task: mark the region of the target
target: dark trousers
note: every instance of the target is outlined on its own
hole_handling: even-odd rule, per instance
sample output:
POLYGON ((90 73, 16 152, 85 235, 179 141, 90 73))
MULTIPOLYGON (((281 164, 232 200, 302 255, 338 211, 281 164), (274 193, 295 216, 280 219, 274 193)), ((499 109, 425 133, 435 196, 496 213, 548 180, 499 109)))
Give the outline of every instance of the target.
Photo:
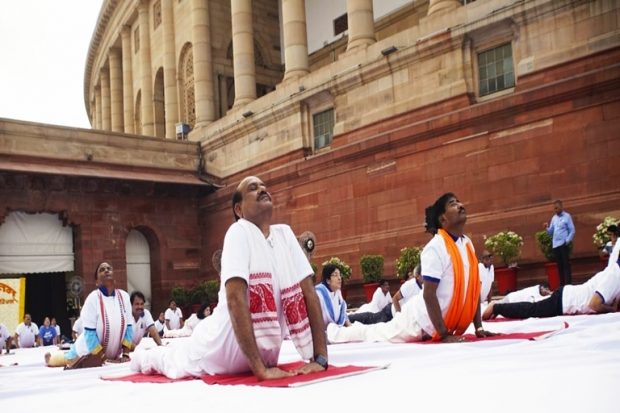
POLYGON ((352 323, 357 321, 363 324, 374 324, 382 322, 388 322, 393 318, 391 309, 391 305, 387 304, 382 311, 375 313, 370 312, 356 313, 352 314, 348 316, 350 322, 352 323))
POLYGON ((571 284, 571 269, 569 261, 569 249, 567 244, 564 244, 559 247, 553 248, 553 252, 555 260, 558 266, 559 277, 561 286, 571 284))
POLYGON ((564 314, 563 313, 562 302, 562 297, 563 287, 559 287, 549 298, 534 303, 528 302, 506 303, 507 304, 496 303, 493 307, 493 315, 501 315, 507 318, 516 319, 523 319, 533 317, 552 317, 564 314))

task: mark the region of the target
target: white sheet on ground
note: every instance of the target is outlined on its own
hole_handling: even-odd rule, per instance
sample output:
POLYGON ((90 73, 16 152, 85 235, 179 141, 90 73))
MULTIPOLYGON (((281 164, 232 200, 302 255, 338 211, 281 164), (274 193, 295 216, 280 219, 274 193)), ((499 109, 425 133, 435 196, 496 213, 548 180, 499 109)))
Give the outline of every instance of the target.
MULTIPOLYGON (((176 411, 181 400, 186 411, 201 411, 208 405, 210 410, 221 412, 241 412, 253 405, 257 411, 288 412, 301 400, 310 411, 324 407, 325 397, 330 398, 330 411, 369 411, 384 408, 385 400, 376 394, 392 395, 416 394, 415 405, 419 411, 431 410, 444 403, 462 411, 535 412, 560 411, 564 413, 590 411, 601 413, 618 411, 617 391, 620 380, 620 313, 601 315, 571 316, 518 321, 485 323, 485 329, 498 332, 528 332, 558 329, 567 321, 570 327, 543 341, 503 340, 456 344, 414 344, 358 343, 329 345, 330 364, 378 365, 390 363, 390 369, 293 389, 234 386, 209 386, 198 380, 166 384, 112 382, 99 380, 101 375, 130 373, 128 364, 107 365, 103 367, 71 371, 44 367, 43 355, 49 348, 17 349, 12 354, 0 356, 0 364, 5 366, 18 361, 20 366, 0 368, 0 401, 5 411, 20 411, 25 406, 45 405, 51 411, 58 411, 69 406, 88 406, 105 395, 120 403, 139 400, 141 411, 176 411)), ((281 363, 300 360, 292 343, 286 339, 280 358, 281 363)))

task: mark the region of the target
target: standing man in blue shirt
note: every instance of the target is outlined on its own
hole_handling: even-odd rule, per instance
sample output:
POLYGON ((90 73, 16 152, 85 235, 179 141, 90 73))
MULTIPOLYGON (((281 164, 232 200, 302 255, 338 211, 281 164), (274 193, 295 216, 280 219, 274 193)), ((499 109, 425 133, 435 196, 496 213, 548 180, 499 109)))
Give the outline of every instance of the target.
POLYGON ((552 237, 552 245, 554 257, 557 264, 560 278, 560 286, 571 284, 571 270, 569 260, 569 245, 573 240, 575 233, 575 228, 570 214, 563 210, 563 205, 561 200, 554 201, 554 209, 555 213, 552 218, 549 224, 545 223, 544 226, 546 230, 552 237))

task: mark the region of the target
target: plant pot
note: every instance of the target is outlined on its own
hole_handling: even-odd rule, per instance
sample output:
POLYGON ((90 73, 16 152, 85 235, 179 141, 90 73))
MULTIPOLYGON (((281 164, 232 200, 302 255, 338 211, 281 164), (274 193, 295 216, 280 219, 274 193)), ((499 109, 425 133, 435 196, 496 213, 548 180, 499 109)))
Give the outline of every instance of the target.
POLYGON ((379 283, 376 282, 372 283, 363 284, 363 286, 366 298, 366 302, 369 303, 372 299, 374 293, 379 286, 379 283))
POLYGON ((548 280, 549 288, 553 291, 560 287, 560 280, 558 268, 556 262, 548 262, 544 264, 544 265, 548 280))
POLYGON ((516 291, 516 284, 517 268, 501 267, 503 268, 495 268, 495 279, 497 283, 498 294, 502 295, 506 295, 510 292, 516 291))

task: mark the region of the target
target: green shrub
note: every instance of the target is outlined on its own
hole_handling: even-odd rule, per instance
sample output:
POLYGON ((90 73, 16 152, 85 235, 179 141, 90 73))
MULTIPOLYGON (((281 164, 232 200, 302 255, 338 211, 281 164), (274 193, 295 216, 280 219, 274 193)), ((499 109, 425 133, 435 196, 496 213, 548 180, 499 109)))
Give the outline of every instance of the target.
POLYGON ((381 255, 366 255, 361 257, 360 261, 360 265, 364 281, 368 283, 377 282, 380 280, 383 275, 384 261, 384 257, 381 255))
POLYGON ((484 244, 486 249, 495 255, 501 257, 504 265, 509 266, 516 265, 516 261, 520 256, 523 243, 522 237, 512 231, 503 231, 485 239, 484 244))
POLYGON ((188 304, 190 299, 190 291, 186 288, 181 286, 177 286, 172 288, 171 293, 171 299, 175 301, 175 302, 178 307, 182 307, 188 304))
POLYGON ((397 277, 405 277, 409 272, 413 272, 414 269, 420 262, 421 249, 417 247, 405 247, 401 249, 399 258, 395 261, 395 265, 397 277))

